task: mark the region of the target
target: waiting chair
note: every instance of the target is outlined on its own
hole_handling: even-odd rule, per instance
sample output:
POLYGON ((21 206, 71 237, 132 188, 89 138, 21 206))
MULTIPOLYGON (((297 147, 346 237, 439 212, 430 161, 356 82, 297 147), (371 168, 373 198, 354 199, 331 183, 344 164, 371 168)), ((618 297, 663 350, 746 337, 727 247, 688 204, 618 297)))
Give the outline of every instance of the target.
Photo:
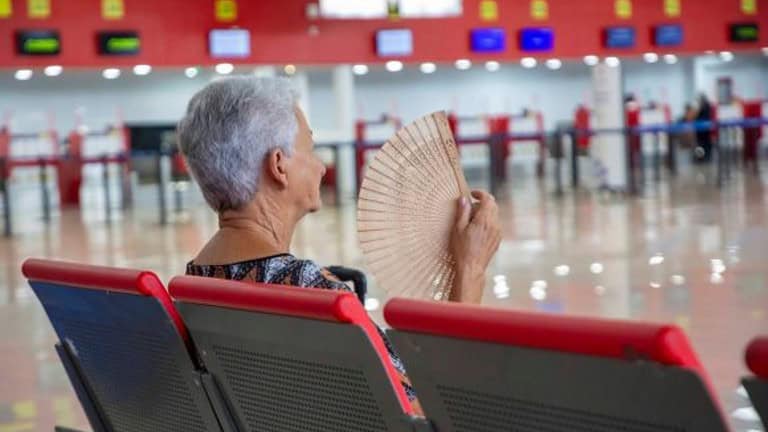
POLYGON ((230 431, 228 414, 220 404, 208 377, 190 354, 186 330, 160 280, 151 272, 95 266, 38 259, 28 259, 23 264, 22 271, 44 308, 59 339, 56 349, 94 432, 117 432, 230 431))
POLYGON ((180 275, 170 282, 169 289, 209 372, 214 378, 232 411, 239 430, 264 432, 349 431, 408 431, 425 427, 427 423, 415 417, 379 334, 355 295, 349 292, 260 284, 180 275))
POLYGON ((425 413, 439 432, 558 431, 580 432, 723 431, 727 429, 698 360, 683 332, 674 326, 670 326, 525 313, 474 306, 394 299, 385 306, 384 317, 394 330, 388 332, 405 365, 425 413))
POLYGON ((761 419, 764 426, 768 429, 768 336, 764 336, 753 339, 746 349, 745 358, 747 366, 755 375, 751 377, 746 377, 741 381, 748 393, 754 407, 761 419))

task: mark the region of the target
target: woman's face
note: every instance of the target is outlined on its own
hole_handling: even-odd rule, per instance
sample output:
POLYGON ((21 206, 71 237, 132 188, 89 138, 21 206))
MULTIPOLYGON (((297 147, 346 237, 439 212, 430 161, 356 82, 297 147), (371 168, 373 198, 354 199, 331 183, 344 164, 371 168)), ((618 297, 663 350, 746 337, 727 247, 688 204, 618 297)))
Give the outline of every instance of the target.
POLYGON ((298 124, 298 131, 294 145, 294 154, 287 160, 288 164, 289 191, 301 209, 307 212, 317 211, 321 207, 320 190, 321 179, 325 175, 326 169, 323 163, 313 152, 314 144, 312 133, 302 110, 298 106, 295 110, 298 124))

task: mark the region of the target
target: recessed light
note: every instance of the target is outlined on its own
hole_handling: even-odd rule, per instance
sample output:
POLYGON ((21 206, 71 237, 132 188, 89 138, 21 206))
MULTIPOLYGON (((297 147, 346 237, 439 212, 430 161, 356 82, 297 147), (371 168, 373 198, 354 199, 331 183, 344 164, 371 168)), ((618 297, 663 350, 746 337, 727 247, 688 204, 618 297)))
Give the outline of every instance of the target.
POLYGON ((460 70, 466 70, 470 68, 471 68, 472 64, 470 60, 466 59, 460 59, 455 61, 455 67, 460 70))
POLYGON ((292 64, 288 64, 284 66, 284 70, 285 74, 290 75, 294 75, 296 72, 296 66, 292 64))
POLYGON ((521 59, 520 64, 525 68, 533 68, 537 65, 537 61, 535 58, 531 57, 526 57, 521 59))
POLYGON ((185 76, 189 78, 193 78, 197 76, 199 72, 199 68, 195 67, 189 67, 185 69, 185 76))
POLYGON ((719 53, 719 55, 720 59, 725 62, 729 62, 733 60, 735 55, 731 52, 727 51, 723 51, 719 53))
POLYGON ((121 73, 119 69, 115 68, 108 68, 103 70, 102 75, 105 79, 115 79, 119 77, 121 73))
POLYGON ((218 74, 225 75, 232 73, 234 69, 233 65, 229 63, 220 63, 215 66, 215 70, 218 74))
POLYGON ((50 65, 52 66, 47 66, 44 70, 44 74, 49 77, 54 77, 60 75, 63 71, 63 67, 59 65, 50 65))
POLYGON ((609 66, 610 67, 616 67, 620 65, 620 61, 618 57, 610 56, 612 57, 606 57, 605 60, 605 64, 609 66))
POLYGON ((660 56, 656 53, 650 52, 648 52, 643 54, 643 58, 645 62, 650 63, 654 63, 658 62, 660 56))
POLYGON ((141 75, 139 76, 147 75, 151 72, 152 68, 150 65, 138 65, 134 66, 133 71, 135 75, 141 75))
POLYGON ((594 66, 598 64, 599 62, 599 57, 595 55, 586 55, 588 56, 584 56, 583 60, 586 65, 590 66, 594 66))
POLYGON ((676 55, 672 54, 667 54, 663 56, 665 63, 670 64, 675 64, 678 62, 678 58, 676 55))
POLYGON ((30 69, 20 69, 15 72, 14 77, 17 80, 30 80, 33 75, 33 71, 30 69))
POLYGON ((420 71, 425 74, 430 74, 435 72, 436 70, 436 66, 434 63, 430 62, 425 62, 420 65, 420 71))
POLYGON ((363 64, 357 64, 352 67, 352 70, 353 74, 358 75, 364 75, 368 73, 369 69, 367 65, 363 64))
POLYGON ((548 59, 545 63, 546 67, 552 70, 557 70, 561 68, 562 66, 562 61, 558 59, 548 59))
POLYGON ((402 62, 393 60, 385 63, 385 69, 390 72, 398 72, 402 70, 404 66, 402 62))
POLYGON ((495 72, 499 70, 500 70, 500 63, 496 61, 489 61, 485 63, 485 67, 487 71, 491 72, 495 72))

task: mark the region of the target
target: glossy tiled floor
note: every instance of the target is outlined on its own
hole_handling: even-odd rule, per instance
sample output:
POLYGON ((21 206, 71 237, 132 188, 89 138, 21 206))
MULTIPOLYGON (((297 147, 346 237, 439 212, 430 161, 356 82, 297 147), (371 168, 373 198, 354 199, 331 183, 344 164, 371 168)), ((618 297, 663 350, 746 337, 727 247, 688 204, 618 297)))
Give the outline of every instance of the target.
MULTIPOLYGON (((757 333, 768 333, 768 177, 737 176, 720 191, 714 187, 708 173, 687 169, 678 180, 649 183, 642 197, 633 199, 569 192, 562 198, 554 198, 549 184, 535 182, 529 174, 515 176, 498 196, 505 239, 490 272, 484 304, 559 314, 573 314, 674 322, 686 329, 706 366, 737 430, 761 431, 737 382, 746 372, 742 362, 743 347, 757 333)), ((54 257, 103 264, 149 268, 166 279, 183 271, 185 263, 216 228, 215 217, 203 207, 193 191, 187 203, 191 209, 175 217, 174 223, 164 228, 159 225, 152 189, 141 189, 136 193, 137 204, 131 212, 118 214, 119 220, 109 224, 104 223, 98 191, 84 197, 85 212, 68 211, 57 215, 48 227, 40 223, 35 192, 20 190, 16 194, 16 236, 0 241, 0 432, 50 430, 53 424, 87 428, 85 421, 53 350, 54 336, 45 315, 19 272, 20 264, 28 256, 54 257)), ((295 236, 294 253, 327 264, 336 263, 364 268, 356 243, 353 206, 329 206, 305 219, 295 236)), ((371 296, 383 304, 385 296, 373 286, 371 296)), ((372 315, 380 320, 380 311, 372 301, 372 315)))

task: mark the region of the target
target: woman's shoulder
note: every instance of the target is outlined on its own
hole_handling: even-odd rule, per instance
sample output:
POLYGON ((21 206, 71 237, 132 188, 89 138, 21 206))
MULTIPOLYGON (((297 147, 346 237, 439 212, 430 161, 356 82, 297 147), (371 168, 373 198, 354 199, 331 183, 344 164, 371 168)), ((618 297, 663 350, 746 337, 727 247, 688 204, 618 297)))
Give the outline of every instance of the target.
POLYGON ((289 285, 350 291, 350 287, 343 282, 335 275, 326 268, 321 266, 312 260, 293 257, 285 262, 285 270, 283 272, 288 279, 284 283, 289 285))

